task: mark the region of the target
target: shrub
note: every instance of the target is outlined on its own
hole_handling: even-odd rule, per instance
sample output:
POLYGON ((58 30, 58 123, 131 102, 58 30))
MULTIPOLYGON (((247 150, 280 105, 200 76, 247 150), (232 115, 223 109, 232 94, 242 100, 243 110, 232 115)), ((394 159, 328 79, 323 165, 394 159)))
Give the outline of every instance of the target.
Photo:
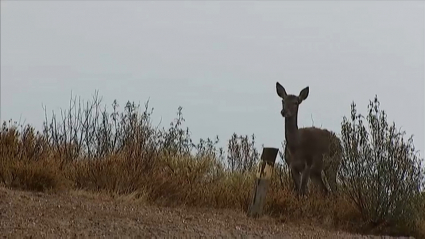
POLYGON ((251 171, 257 164, 260 156, 255 146, 255 137, 253 134, 250 141, 248 135, 242 136, 238 136, 235 132, 231 138, 228 142, 228 150, 227 161, 229 169, 233 172, 242 172, 242 173, 251 171))
POLYGON ((395 123, 390 125, 387 121, 387 116, 385 111, 379 109, 380 104, 376 95, 374 100, 370 102, 368 106, 367 125, 365 125, 363 116, 357 113, 356 106, 353 102, 351 108, 351 120, 344 117, 341 130, 344 153, 340 174, 343 190, 348 197, 355 205, 370 226, 381 228, 392 228, 394 233, 402 228, 412 230, 419 219, 420 205, 418 201, 423 180, 423 171, 420 158, 416 154, 412 138, 404 140, 405 132, 397 130, 395 123))

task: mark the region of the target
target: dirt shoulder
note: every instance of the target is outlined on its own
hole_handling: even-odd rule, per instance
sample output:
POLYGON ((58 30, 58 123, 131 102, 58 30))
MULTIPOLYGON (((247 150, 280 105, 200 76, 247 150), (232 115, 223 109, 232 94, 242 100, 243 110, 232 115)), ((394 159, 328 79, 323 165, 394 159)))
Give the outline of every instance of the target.
POLYGON ((189 237, 194 236, 232 238, 236 237, 253 238, 365 238, 368 237, 332 231, 310 226, 289 225, 267 217, 255 220, 249 218, 242 212, 227 210, 169 208, 149 206, 135 200, 123 198, 113 199, 103 195, 95 195, 82 192, 73 192, 58 194, 50 194, 16 191, 0 187, 0 234, 8 238, 22 238, 26 237, 39 238, 97 238, 101 237, 114 238, 118 237, 122 238, 170 237, 168 236, 189 237))

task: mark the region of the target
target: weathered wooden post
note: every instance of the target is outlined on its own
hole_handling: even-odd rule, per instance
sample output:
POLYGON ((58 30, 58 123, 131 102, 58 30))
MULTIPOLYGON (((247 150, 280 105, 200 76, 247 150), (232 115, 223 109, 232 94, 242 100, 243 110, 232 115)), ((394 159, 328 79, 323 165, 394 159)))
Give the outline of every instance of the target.
POLYGON ((278 149, 276 148, 264 147, 262 153, 261 158, 257 172, 256 177, 252 202, 248 210, 248 216, 256 218, 261 216, 263 212, 263 208, 265 201, 267 191, 272 174, 274 166, 275 161, 278 153, 278 149))

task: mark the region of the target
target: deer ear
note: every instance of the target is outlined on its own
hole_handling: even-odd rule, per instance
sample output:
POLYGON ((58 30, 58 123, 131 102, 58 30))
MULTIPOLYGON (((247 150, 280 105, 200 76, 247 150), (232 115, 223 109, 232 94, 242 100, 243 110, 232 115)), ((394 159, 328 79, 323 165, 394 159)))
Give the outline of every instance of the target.
POLYGON ((306 99, 307 99, 307 98, 309 94, 309 88, 308 86, 306 87, 302 90, 300 92, 298 98, 299 96, 300 103, 306 99))
POLYGON ((279 96, 283 99, 285 99, 287 96, 287 94, 283 86, 278 82, 276 82, 276 89, 278 96, 279 96))

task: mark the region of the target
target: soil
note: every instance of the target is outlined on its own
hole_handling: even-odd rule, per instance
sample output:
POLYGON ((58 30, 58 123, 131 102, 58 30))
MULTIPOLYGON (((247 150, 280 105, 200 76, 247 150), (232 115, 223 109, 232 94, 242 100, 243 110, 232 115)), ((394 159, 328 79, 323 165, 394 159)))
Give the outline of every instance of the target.
POLYGON ((152 206, 130 197, 113 198, 100 194, 91 194, 81 191, 53 194, 18 191, 0 187, 0 235, 4 238, 122 238, 182 237, 233 238, 381 238, 383 237, 361 236, 310 225, 291 225, 272 218, 264 217, 257 219, 248 218, 243 211, 190 208, 169 208, 152 206))

